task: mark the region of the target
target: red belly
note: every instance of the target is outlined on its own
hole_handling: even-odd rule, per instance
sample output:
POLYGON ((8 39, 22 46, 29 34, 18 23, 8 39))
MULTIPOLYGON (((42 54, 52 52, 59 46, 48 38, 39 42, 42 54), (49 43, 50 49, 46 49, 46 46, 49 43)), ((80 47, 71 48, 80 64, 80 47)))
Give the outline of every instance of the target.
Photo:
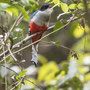
MULTIPOLYGON (((31 35, 37 32, 44 31, 45 31, 49 28, 45 26, 46 25, 40 26, 36 25, 34 22, 30 22, 30 31, 31 35)), ((32 38, 33 43, 34 42, 38 40, 39 38, 40 40, 41 35, 42 37, 43 32, 38 35, 32 38)))

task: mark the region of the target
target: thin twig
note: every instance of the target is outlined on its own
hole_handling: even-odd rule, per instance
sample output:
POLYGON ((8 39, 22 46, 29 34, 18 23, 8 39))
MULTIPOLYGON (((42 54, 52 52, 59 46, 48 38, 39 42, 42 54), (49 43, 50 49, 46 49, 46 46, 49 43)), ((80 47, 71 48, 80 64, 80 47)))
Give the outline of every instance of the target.
POLYGON ((10 49, 10 46, 8 44, 8 49, 10 54, 15 61, 16 63, 17 60, 15 56, 13 54, 10 49))
MULTIPOLYGON (((72 49, 67 47, 63 45, 59 45, 59 46, 68 50, 71 51, 72 49)), ((54 45, 54 46, 56 45, 51 42, 43 41, 41 42, 43 42, 54 45)), ((45 44, 44 43, 44 45, 45 45, 45 44)))
POLYGON ((3 46, 1 46, 0 48, 0 52, 2 50, 3 46))
POLYGON ((6 66, 2 64, 0 64, 0 66, 2 66, 11 71, 17 74, 18 74, 18 73, 6 66))
POLYGON ((4 52, 0 54, 0 58, 2 58, 4 55, 5 54, 9 53, 8 52, 8 50, 4 51, 4 52))
POLYGON ((9 90, 13 90, 22 83, 23 79, 24 78, 21 78, 19 83, 9 90))
MULTIPOLYGON (((4 53, 4 58, 5 70, 5 90, 7 90, 7 80, 6 71, 7 73, 6 66, 6 61, 5 57, 6 57, 4 53)), ((5 50, 4 46, 5 46, 3 43, 3 53, 5 50)))
POLYGON ((11 84, 8 88, 8 90, 12 90, 9 88, 16 84, 19 82, 17 80, 15 83, 11 84))
POLYGON ((33 82, 28 79, 25 78, 25 80, 33 84, 37 87, 41 89, 42 90, 43 88, 33 82))

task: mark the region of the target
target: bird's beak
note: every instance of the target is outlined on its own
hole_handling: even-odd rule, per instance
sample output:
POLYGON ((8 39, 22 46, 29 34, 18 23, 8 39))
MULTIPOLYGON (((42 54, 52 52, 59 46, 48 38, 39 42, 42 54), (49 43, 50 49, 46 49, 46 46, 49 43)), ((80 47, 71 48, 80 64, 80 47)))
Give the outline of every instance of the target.
POLYGON ((47 7, 50 8, 52 8, 52 6, 47 7))

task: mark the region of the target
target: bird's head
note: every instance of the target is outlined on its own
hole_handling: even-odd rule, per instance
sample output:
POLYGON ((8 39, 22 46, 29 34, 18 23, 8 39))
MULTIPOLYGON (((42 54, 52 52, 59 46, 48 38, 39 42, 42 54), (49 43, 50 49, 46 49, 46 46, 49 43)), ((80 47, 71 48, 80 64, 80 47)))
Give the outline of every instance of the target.
POLYGON ((51 9, 51 5, 47 4, 44 4, 40 9, 40 11, 44 11, 48 9, 51 9))

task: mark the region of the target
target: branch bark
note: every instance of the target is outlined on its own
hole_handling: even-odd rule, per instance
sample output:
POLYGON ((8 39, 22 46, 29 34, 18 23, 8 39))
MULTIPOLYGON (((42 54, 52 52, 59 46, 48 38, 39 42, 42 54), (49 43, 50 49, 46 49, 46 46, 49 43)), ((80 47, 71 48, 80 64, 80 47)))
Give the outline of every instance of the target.
POLYGON ((8 50, 10 54, 16 63, 17 60, 13 54, 10 49, 10 45, 8 45, 8 50))

